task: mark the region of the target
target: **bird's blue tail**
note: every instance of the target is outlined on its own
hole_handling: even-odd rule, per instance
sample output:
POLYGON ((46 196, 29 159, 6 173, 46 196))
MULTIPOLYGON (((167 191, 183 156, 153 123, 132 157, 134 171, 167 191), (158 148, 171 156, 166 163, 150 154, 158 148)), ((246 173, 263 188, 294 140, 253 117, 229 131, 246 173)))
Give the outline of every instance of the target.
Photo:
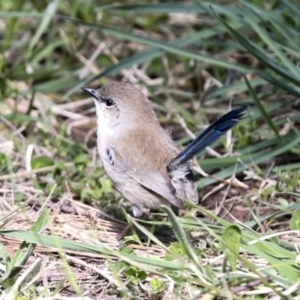
POLYGON ((167 170, 170 172, 175 169, 184 164, 194 157, 198 153, 204 149, 210 144, 216 140, 234 126, 242 120, 245 115, 248 105, 245 105, 234 109, 224 115, 214 122, 207 128, 197 137, 180 153, 168 164, 167 170))

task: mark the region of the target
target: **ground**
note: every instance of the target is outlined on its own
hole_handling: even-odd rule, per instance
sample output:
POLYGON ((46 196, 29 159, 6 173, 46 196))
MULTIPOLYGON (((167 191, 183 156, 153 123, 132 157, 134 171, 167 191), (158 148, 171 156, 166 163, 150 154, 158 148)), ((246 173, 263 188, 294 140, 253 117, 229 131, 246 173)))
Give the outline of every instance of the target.
POLYGON ((299 177, 299 54, 299 5, 294 1, 240 1, 238 6, 229 1, 170 3, 129 3, 125 8, 112 2, 112 6, 87 2, 55 0, 47 2, 25 1, 14 2, 3 0, 0 4, 1 55, 0 84, 0 200, 1 240, 0 281, 1 299, 275 299, 299 299, 299 177), (200 197, 199 205, 185 204, 178 218, 166 207, 141 219, 132 219, 130 205, 115 189, 101 166, 96 147, 96 118, 93 100, 81 91, 82 85, 95 88, 114 81, 128 82, 139 88, 149 97, 161 124, 182 149, 196 134, 231 108, 246 104, 250 105, 246 118, 230 132, 200 155, 193 163, 200 197), (118 236, 131 220, 134 225, 120 241, 118 236))

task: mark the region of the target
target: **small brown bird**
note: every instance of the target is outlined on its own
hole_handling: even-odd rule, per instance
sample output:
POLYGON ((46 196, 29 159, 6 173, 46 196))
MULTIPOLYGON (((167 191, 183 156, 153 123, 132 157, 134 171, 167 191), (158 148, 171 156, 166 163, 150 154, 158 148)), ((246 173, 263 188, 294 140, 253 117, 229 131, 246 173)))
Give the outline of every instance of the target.
POLYGON ((156 209, 162 204, 170 205, 176 212, 182 207, 184 199, 188 199, 195 203, 199 201, 197 188, 189 162, 195 155, 239 122, 244 116, 248 106, 243 106, 232 110, 213 123, 206 129, 180 153, 171 138, 160 125, 150 102, 144 94, 130 84, 120 83, 111 83, 97 90, 81 88, 95 98, 98 128, 98 149, 100 157, 107 174, 124 198, 131 202, 134 216, 139 218, 146 209, 156 209))

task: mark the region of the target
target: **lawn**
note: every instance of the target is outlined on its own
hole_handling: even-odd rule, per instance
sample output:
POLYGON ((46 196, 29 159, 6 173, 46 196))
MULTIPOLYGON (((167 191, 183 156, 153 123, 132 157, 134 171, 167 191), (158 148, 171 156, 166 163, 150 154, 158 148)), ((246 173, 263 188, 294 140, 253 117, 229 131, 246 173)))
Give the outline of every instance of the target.
POLYGON ((300 81, 299 63, 300 33, 300 5, 297 0, 177 1, 101 1, 58 0, 46 1, 0 0, 0 234, 0 299, 279 299, 300 299, 300 274, 299 257, 300 235, 300 161, 299 157, 300 81), (142 90, 150 99, 161 124, 181 148, 216 119, 234 107, 249 105, 246 119, 199 155, 193 163, 200 199, 199 206, 187 202, 178 217, 166 205, 142 219, 133 218, 130 205, 114 188, 101 165, 96 148, 96 117, 93 101, 80 87, 97 88, 114 81, 128 82, 142 90), (121 241, 117 238, 130 221, 133 226, 121 241))

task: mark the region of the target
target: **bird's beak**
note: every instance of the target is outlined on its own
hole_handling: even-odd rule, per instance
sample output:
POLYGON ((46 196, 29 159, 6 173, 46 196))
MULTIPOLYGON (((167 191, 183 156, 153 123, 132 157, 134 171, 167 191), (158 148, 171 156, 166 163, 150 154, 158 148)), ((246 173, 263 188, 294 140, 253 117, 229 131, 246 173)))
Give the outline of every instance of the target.
POLYGON ((97 100, 99 100, 98 96, 97 95, 96 90, 90 89, 91 88, 82 87, 81 89, 88 93, 94 98, 97 100))

